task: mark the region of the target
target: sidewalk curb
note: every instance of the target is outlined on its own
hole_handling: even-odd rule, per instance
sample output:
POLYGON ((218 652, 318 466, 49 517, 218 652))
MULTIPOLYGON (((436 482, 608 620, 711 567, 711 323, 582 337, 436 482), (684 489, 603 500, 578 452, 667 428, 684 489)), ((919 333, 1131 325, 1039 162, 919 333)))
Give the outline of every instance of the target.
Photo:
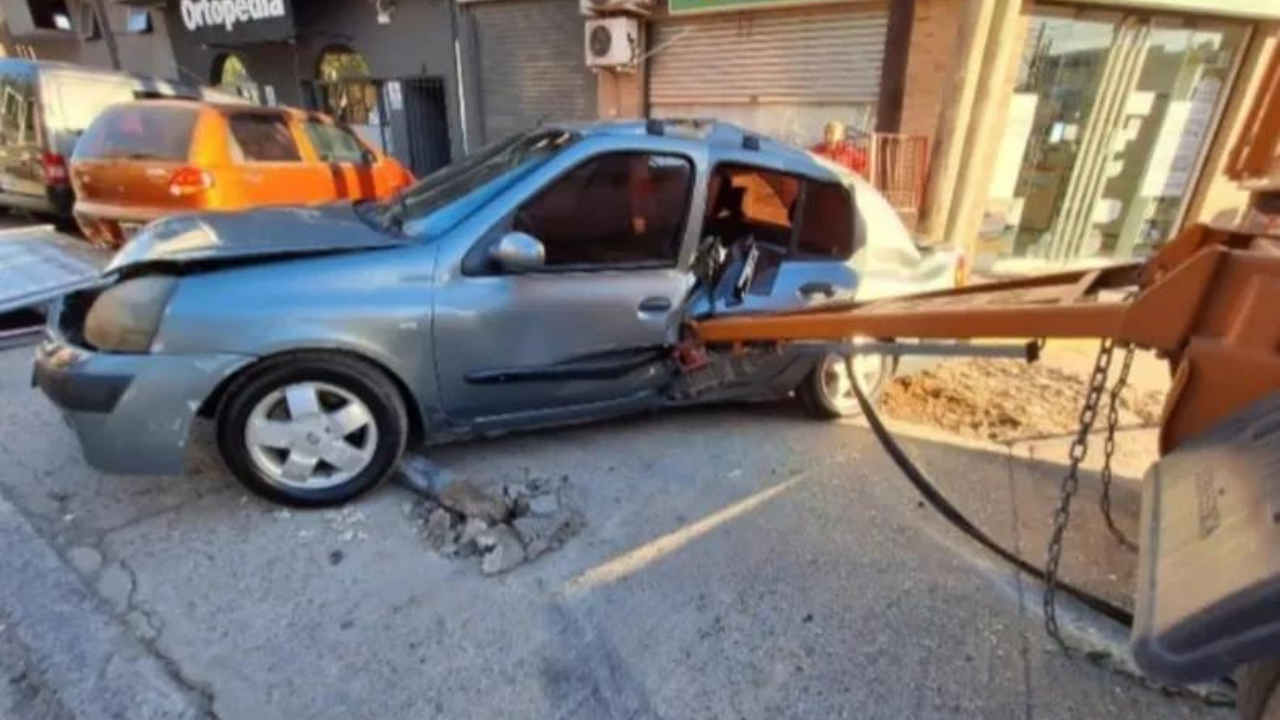
POLYGON ((85 587, 74 570, 70 568, 10 502, 0 496, 0 595, 0 608, 10 619, 9 631, 15 634, 45 683, 57 696, 58 701, 77 720, 204 720, 209 717, 202 698, 172 677, 165 664, 104 609, 101 599, 85 587))

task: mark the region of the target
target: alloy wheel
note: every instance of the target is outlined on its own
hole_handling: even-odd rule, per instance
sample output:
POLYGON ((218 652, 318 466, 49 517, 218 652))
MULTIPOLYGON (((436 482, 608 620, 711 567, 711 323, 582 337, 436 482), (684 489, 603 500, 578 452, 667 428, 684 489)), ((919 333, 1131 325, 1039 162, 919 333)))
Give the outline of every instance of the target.
POLYGON ((367 467, 373 458, 378 442, 377 424, 368 406, 353 393, 335 385, 321 382, 298 382, 279 388, 265 395, 253 408, 244 427, 245 442, 251 461, 269 483, 283 488, 315 490, 337 486, 352 479, 367 467))
POLYGON ((823 393, 831 403, 844 413, 849 413, 858 407, 856 398, 853 391, 853 382, 856 381, 864 394, 871 395, 881 381, 885 365, 883 356, 873 354, 854 354, 850 363, 844 356, 832 354, 824 358, 820 369, 821 373, 823 393), (851 378, 849 370, 851 365, 853 373, 851 378))

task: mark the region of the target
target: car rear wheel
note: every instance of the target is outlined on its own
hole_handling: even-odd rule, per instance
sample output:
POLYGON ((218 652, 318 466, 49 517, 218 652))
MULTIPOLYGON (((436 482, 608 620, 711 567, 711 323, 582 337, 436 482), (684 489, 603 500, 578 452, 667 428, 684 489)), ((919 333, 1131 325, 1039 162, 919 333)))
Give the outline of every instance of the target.
POLYGON ((894 363, 891 357, 884 355, 862 354, 854 355, 849 362, 842 355, 830 354, 823 358, 805 378, 797 389, 796 394, 807 414, 817 419, 828 420, 857 416, 861 411, 853 391, 852 383, 856 381, 866 397, 874 403, 892 375, 894 363))
POLYGON ((1241 720, 1280 720, 1280 659, 1251 664, 1242 670, 1239 677, 1238 698, 1237 703, 1241 720))
POLYGON ((336 353, 310 353, 269 360, 240 377, 227 391, 218 419, 218 444, 225 463, 247 488, 274 501, 297 506, 318 507, 344 503, 371 489, 389 475, 403 452, 409 434, 406 410, 394 383, 379 368, 359 359, 336 353))

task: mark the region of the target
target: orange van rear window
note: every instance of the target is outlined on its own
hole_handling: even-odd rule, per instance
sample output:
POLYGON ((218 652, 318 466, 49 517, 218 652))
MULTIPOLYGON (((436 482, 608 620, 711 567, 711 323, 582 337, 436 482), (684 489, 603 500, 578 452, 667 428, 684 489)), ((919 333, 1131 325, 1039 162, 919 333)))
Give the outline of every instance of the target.
POLYGON ((156 105, 141 102, 112 107, 101 114, 88 128, 77 144, 74 157, 85 159, 123 159, 184 161, 188 158, 192 135, 198 113, 196 108, 156 105))

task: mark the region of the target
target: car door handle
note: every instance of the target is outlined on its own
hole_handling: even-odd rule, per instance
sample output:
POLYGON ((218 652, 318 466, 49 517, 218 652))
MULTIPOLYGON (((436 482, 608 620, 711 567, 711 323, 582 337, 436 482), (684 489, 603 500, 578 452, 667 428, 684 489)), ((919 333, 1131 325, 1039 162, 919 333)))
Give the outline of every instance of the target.
POLYGON ((799 294, 807 298, 816 295, 822 295, 828 298, 833 297, 836 293, 835 287, 831 283, 823 282, 808 282, 801 285, 798 290, 799 294))
POLYGON ((649 313, 665 312, 671 309, 672 303, 669 298, 656 296, 646 298, 639 304, 638 308, 640 312, 649 313))

